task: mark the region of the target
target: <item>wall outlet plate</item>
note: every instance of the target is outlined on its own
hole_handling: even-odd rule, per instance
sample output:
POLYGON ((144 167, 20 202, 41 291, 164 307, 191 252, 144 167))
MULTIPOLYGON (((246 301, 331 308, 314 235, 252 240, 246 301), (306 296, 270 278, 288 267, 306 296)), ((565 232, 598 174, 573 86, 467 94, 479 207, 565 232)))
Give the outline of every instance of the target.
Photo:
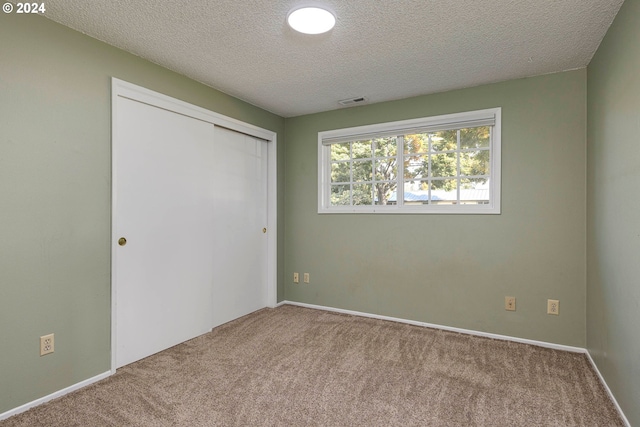
POLYGON ((47 334, 49 335, 41 336, 40 339, 40 356, 43 356, 54 352, 54 334, 47 334))
POLYGON ((547 314, 554 315, 559 315, 559 300, 556 300, 548 299, 547 304, 547 314))
POLYGON ((505 310, 510 311, 516 311, 516 298, 514 297, 506 296, 505 299, 505 310))
POLYGON ((299 283, 299 273, 295 272, 293 274, 293 282, 295 283, 299 283))
POLYGON ((310 283, 310 277, 309 273, 304 273, 303 276, 304 283, 310 283))

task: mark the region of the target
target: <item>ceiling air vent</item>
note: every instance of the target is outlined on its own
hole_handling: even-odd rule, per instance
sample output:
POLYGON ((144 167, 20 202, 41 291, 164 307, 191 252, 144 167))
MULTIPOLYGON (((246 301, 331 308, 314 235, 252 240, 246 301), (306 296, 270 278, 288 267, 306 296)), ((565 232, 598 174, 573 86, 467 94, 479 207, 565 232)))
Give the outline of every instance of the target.
POLYGON ((339 104, 343 106, 350 106, 363 103, 367 101, 365 97, 356 97, 354 98, 346 99, 338 101, 339 104))

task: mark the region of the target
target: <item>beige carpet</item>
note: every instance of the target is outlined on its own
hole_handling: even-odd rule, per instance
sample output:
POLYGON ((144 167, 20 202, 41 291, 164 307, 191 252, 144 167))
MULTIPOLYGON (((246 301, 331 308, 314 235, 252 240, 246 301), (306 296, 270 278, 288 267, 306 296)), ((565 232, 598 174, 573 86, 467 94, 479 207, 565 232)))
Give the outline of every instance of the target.
POLYGON ((394 323, 290 306, 265 309, 222 326, 210 333, 120 369, 115 375, 94 385, 1 422, 0 426, 401 426, 619 426, 624 425, 584 355, 394 323))

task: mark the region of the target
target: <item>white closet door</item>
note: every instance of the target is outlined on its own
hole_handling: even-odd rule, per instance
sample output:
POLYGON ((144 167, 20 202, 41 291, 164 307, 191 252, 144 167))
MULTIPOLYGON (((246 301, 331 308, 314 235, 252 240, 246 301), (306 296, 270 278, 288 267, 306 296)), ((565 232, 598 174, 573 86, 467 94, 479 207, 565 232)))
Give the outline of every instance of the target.
POLYGON ((267 142, 216 126, 215 135, 215 164, 214 223, 215 237, 214 241, 216 256, 213 261, 214 271, 214 327, 267 306, 267 234, 263 232, 267 224, 267 142))
POLYGON ((214 148, 215 129, 212 124, 124 98, 118 97, 114 154, 114 226, 116 237, 127 238, 126 246, 115 246, 116 314, 116 367, 122 366, 207 332, 212 328, 214 244, 219 225, 214 222, 214 194, 224 186, 215 182, 215 166, 223 164, 214 148))

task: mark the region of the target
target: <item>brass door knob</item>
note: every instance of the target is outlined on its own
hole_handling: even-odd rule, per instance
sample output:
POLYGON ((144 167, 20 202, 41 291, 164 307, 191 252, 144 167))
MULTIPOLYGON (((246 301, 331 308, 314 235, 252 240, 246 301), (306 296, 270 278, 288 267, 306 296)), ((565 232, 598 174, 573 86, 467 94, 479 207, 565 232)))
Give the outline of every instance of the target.
POLYGON ((263 228, 262 230, 264 234, 265 233, 267 232, 267 228, 263 228))
POLYGON ((126 238, 122 237, 120 239, 119 237, 118 243, 121 247, 122 246, 126 245, 127 241, 126 238))

